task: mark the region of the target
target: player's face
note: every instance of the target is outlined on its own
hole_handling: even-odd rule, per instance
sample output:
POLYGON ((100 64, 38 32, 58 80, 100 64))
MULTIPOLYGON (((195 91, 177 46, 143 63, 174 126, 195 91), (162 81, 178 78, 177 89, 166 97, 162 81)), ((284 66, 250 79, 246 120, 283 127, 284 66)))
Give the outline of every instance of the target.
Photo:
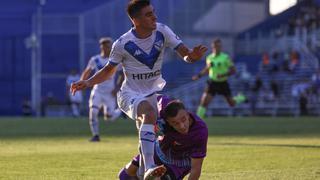
POLYGON ((187 134, 189 132, 189 128, 191 123, 191 119, 189 113, 185 110, 181 109, 181 111, 180 109, 175 117, 169 117, 167 120, 167 121, 169 124, 171 126, 177 131, 182 134, 187 134))
POLYGON ((100 49, 105 53, 109 54, 111 50, 112 45, 111 42, 104 42, 100 44, 100 49))
POLYGON ((213 43, 212 44, 212 50, 214 53, 218 53, 221 52, 221 46, 222 48, 221 42, 215 42, 213 43))
POLYGON ((139 14, 134 20, 136 26, 147 30, 151 30, 151 31, 156 29, 156 25, 157 17, 154 10, 153 6, 149 5, 150 6, 147 6, 142 9, 141 10, 139 14))

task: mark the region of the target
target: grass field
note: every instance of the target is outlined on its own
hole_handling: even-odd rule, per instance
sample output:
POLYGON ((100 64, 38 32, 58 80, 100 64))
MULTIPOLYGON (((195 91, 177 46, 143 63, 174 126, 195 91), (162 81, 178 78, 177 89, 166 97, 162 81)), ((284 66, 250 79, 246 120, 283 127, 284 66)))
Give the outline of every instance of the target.
MULTIPOLYGON (((90 136, 87 118, 73 119, 54 119, 0 118, 0 179, 10 180, 17 179, 35 180, 40 179, 60 179, 71 180, 78 179, 107 180, 117 179, 117 173, 137 152, 137 135, 134 122, 121 119, 113 123, 100 122, 102 142, 98 143, 87 142, 90 136)), ((237 118, 215 117, 206 120, 209 130, 208 152, 204 163, 201 180, 220 179, 259 179, 282 179, 287 180, 298 179, 320 179, 320 117, 293 118, 283 117, 275 118, 267 117, 237 118)))

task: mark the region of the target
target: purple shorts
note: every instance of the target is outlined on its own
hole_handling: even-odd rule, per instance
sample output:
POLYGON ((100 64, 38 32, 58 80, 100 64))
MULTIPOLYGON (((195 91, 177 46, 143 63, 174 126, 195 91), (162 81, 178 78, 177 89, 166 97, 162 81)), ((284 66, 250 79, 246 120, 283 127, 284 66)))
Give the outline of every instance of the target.
MULTIPOLYGON (((184 177, 190 172, 190 168, 186 168, 178 167, 174 165, 168 164, 163 163, 158 157, 156 153, 154 159, 156 164, 159 165, 163 165, 167 168, 167 172, 161 178, 161 180, 183 180, 184 177)), ((131 163, 136 166, 139 167, 139 161, 140 155, 138 155, 133 158, 131 163)))

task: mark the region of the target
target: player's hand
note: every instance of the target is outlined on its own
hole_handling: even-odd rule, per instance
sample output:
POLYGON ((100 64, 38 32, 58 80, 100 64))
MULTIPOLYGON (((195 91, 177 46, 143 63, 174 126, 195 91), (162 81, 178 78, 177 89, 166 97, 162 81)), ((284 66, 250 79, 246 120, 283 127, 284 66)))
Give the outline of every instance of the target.
POLYGON ((218 80, 219 79, 223 77, 223 75, 219 74, 217 76, 218 80))
POLYGON ((205 53, 208 49, 208 48, 202 45, 200 45, 195 47, 194 47, 192 51, 192 53, 191 51, 188 55, 188 57, 191 59, 195 62, 196 61, 200 60, 205 53))
POLYGON ((87 81, 85 80, 81 80, 76 82, 71 84, 70 90, 73 96, 77 91, 82 90, 89 87, 89 85, 87 81))

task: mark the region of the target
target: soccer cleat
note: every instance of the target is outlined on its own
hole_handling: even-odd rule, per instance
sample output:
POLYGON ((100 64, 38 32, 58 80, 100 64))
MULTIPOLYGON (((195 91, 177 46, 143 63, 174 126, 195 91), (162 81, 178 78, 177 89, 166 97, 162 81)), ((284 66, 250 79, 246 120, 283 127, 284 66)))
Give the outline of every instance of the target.
POLYGON ((247 98, 243 93, 239 92, 233 99, 235 100, 236 104, 239 104, 244 102, 248 102, 248 99, 247 98))
POLYGON ((95 135, 88 141, 93 142, 99 142, 100 140, 100 139, 99 135, 95 135))
POLYGON ((159 166, 157 166, 149 169, 145 172, 144 179, 145 180, 155 180, 155 179, 160 177, 163 176, 166 172, 166 167, 163 165, 159 166))

